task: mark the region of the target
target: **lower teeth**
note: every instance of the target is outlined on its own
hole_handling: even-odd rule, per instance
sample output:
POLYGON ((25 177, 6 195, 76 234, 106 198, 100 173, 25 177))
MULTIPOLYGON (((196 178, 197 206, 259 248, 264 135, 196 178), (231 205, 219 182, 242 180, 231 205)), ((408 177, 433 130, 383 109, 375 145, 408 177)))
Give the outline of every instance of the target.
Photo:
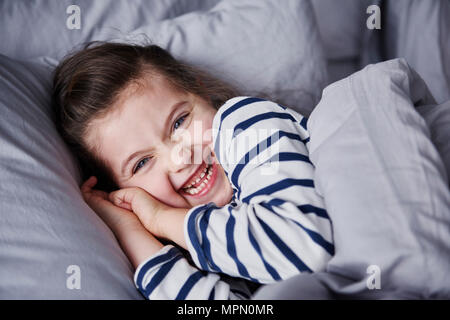
MULTIPOLYGON (((199 187, 207 181, 208 181, 211 173, 211 169, 212 167, 213 166, 209 165, 207 167, 206 176, 209 178, 205 178, 205 179, 201 185, 200 183, 200 186, 196 188, 194 187, 189 187, 184 189, 184 191, 192 195, 195 194, 196 194, 202 190, 198 190, 199 187)), ((202 188, 203 190, 203 187, 202 188)))

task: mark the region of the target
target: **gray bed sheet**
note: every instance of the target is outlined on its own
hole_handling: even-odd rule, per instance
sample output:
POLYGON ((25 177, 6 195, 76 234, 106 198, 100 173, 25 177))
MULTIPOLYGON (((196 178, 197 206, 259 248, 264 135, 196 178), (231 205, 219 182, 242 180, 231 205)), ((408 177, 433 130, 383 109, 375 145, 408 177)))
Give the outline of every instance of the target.
MULTIPOLYGON (((448 238, 450 227, 449 219, 450 211, 448 192, 450 167, 450 0, 425 1, 417 0, 387 0, 373 2, 382 8, 382 30, 364 30, 358 39, 353 32, 348 35, 342 34, 323 40, 341 38, 339 43, 328 42, 325 46, 331 52, 328 58, 329 84, 340 80, 370 64, 394 58, 405 58, 408 63, 419 75, 396 68, 399 74, 409 74, 402 91, 415 104, 415 113, 411 104, 408 115, 384 107, 385 112, 391 113, 390 122, 377 121, 376 111, 370 121, 363 122, 364 117, 356 118, 352 124, 354 128, 365 129, 358 133, 369 138, 389 125, 397 132, 411 120, 417 124, 416 131, 411 132, 410 140, 422 136, 432 153, 416 152, 416 156, 428 159, 428 166, 434 173, 429 186, 423 185, 425 194, 432 194, 439 199, 437 207, 421 205, 419 200, 407 195, 409 188, 398 183, 397 189, 403 191, 398 196, 398 211, 386 210, 382 202, 370 208, 367 201, 374 195, 361 193, 359 197, 348 199, 350 209, 361 208, 358 212, 353 211, 353 217, 332 209, 330 213, 344 240, 334 262, 334 267, 325 272, 314 274, 303 274, 288 280, 262 288, 254 295, 254 299, 380 299, 427 298, 450 299, 450 242, 448 238), (415 234, 403 247, 396 242, 388 242, 381 246, 379 237, 358 236, 353 230, 356 225, 369 231, 386 229, 399 236, 415 234), (370 266, 375 252, 382 256, 384 251, 389 257, 381 267, 381 288, 370 290, 367 285, 370 275, 362 266, 370 266), (404 216, 406 223, 394 226, 384 225, 385 221, 393 221, 389 213, 404 216), (436 242, 427 248, 422 239, 427 235, 436 242), (335 51, 331 50, 342 44, 354 50, 335 51), (413 99, 406 85, 421 93, 413 99), (358 244, 359 255, 351 255, 354 250, 351 243, 358 244), (430 218, 426 223, 416 223, 427 214, 430 218), (431 91, 427 92, 420 76, 431 91), (394 285, 388 288, 383 285, 390 282, 394 285), (371 216, 380 216, 376 221, 371 216), (430 98, 430 92, 437 103, 430 98), (359 52, 354 49, 359 45, 359 52), (422 265, 416 263, 421 259, 422 265), (358 264, 359 270, 354 272, 358 264)), ((335 20, 327 19, 328 13, 326 0, 319 0, 319 5, 315 4, 318 23, 322 30, 334 30, 338 32, 344 29, 329 25, 335 20)), ((336 99, 350 93, 345 91, 345 80, 327 89, 336 93, 336 99)), ((333 14, 341 14, 340 22, 346 14, 348 23, 358 24, 358 17, 355 13, 351 19, 346 10, 334 10, 333 14)), ((425 175, 410 174, 407 180, 412 186, 423 182, 425 175)), ((336 142, 352 130, 349 121, 334 138, 336 142)), ((390 157, 399 157, 406 163, 411 162, 411 154, 404 152, 395 152, 390 157)), ((328 107, 329 115, 335 115, 334 121, 340 117, 339 111, 343 106, 328 107)), ((375 109, 374 105, 370 105, 364 104, 355 104, 367 118, 371 113, 364 105, 375 109)), ((317 115, 326 108, 326 100, 322 100, 311 116, 317 115)), ((365 71, 351 78, 354 82, 371 76, 365 71)), ((365 182, 377 184, 379 177, 364 175, 365 182)), ((367 88, 374 102, 375 95, 385 96, 387 92, 371 91, 367 88)), ((374 141, 382 151, 386 146, 386 141, 374 141)), ((353 185, 354 191, 367 190, 359 185, 353 185)), ((328 155, 331 159, 339 155, 330 151, 328 155)), ((401 140, 393 134, 393 138, 402 146, 401 140)), ((339 170, 336 164, 332 170, 339 170)), ((386 239, 392 239, 387 232, 386 239)), ((314 135, 310 140, 314 144, 314 135)), ((357 146, 348 144, 348 148, 357 146)), ((358 156, 351 161, 358 161, 358 156)), ((391 93, 390 98, 396 97, 391 93)))
MULTIPOLYGON (((315 182, 318 192, 324 196, 328 212, 332 220, 336 253, 324 272, 300 275, 279 283, 261 288, 255 295, 255 299, 450 299, 450 191, 448 187, 448 175, 436 144, 431 139, 440 135, 431 135, 427 122, 417 111, 433 108, 435 102, 423 80, 402 58, 370 66, 326 88, 322 99, 307 122, 311 137, 310 148, 310 158, 316 168, 315 182)), ((447 104, 446 115, 448 120, 450 110, 447 104)))

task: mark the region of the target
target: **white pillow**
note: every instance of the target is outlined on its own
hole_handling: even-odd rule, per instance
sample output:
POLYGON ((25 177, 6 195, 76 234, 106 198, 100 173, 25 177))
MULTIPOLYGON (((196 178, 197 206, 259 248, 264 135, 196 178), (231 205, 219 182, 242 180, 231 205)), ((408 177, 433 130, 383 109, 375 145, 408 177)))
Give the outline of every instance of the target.
POLYGON ((11 0, 0 1, 0 38, 2 42, 0 53, 20 60, 33 59, 43 56, 47 56, 58 60, 64 56, 68 50, 81 43, 92 40, 106 40, 124 35, 144 25, 151 27, 153 25, 164 19, 170 19, 195 10, 206 10, 214 6, 220 0, 158 0, 154 1, 142 0, 123 1, 111 0, 94 1, 90 0, 47 0, 43 1, 11 0), (70 6, 77 5, 80 11, 80 29, 69 29, 67 24, 72 25, 76 22, 73 18, 75 13, 70 6))
POLYGON ((138 299, 142 297, 135 288, 132 279, 134 270, 109 229, 83 200, 78 186, 80 178, 76 163, 58 134, 50 115, 51 70, 29 63, 20 63, 0 54, 0 175, 1 179, 0 194, 0 299, 138 299))
POLYGON ((320 98, 322 90, 327 83, 326 66, 310 0, 284 0, 282 4, 273 0, 179 1, 174 0, 160 1, 135 1, 131 7, 128 1, 76 1, 81 10, 81 30, 69 30, 66 26, 66 9, 72 1, 43 1, 37 6, 32 2, 5 1, 0 3, 0 38, 4 42, 0 52, 19 59, 35 59, 41 56, 47 56, 59 60, 69 51, 90 40, 106 40, 117 39, 139 41, 142 35, 167 49, 178 58, 204 68, 213 74, 236 85, 244 95, 258 95, 264 93, 306 115, 310 113, 320 98))
POLYGON ((368 16, 366 12, 368 4, 372 0, 313 0, 312 3, 325 52, 327 59, 340 61, 345 60, 358 60, 361 53, 363 38, 366 27, 366 20, 368 16))
POLYGON ((417 71, 426 82, 431 92, 438 103, 442 103, 450 99, 450 1, 446 0, 425 1, 415 0, 397 0, 395 1, 387 1, 384 9, 386 13, 383 27, 386 31, 383 41, 386 59, 401 57, 407 59, 408 63, 417 71))
POLYGON ((243 90, 243 94, 257 96, 262 93, 308 116, 319 100, 327 81, 326 67, 317 27, 315 23, 312 7, 308 0, 284 0, 282 4, 271 0, 228 0, 220 2, 206 13, 195 12, 151 26, 144 26, 134 31, 133 34, 145 33, 158 44, 166 48, 177 57, 193 64, 204 68, 213 74, 236 85, 243 90))
POLYGON ((449 188, 450 186, 450 117, 450 100, 449 100, 439 105, 428 105, 420 106, 416 109, 422 116, 425 120, 430 130, 431 137, 438 150, 446 168, 447 175, 449 178, 449 188))

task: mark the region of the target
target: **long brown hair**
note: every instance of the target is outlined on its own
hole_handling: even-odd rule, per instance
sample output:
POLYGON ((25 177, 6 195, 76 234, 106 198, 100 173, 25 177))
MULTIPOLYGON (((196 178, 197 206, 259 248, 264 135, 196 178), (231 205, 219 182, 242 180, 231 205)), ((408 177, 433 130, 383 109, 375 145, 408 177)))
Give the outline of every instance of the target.
POLYGON ((218 108, 227 100, 240 94, 231 86, 209 75, 205 72, 175 59, 170 53, 158 46, 93 41, 88 43, 80 50, 65 57, 54 71, 52 96, 55 124, 58 131, 78 160, 84 181, 91 175, 97 176, 98 180, 97 188, 107 191, 111 191, 118 188, 111 170, 107 164, 92 147, 88 146, 85 139, 88 128, 92 121, 101 118, 111 111, 111 107, 119 96, 132 82, 141 80, 147 71, 164 77, 172 85, 178 89, 194 94, 210 102, 213 107, 218 108))

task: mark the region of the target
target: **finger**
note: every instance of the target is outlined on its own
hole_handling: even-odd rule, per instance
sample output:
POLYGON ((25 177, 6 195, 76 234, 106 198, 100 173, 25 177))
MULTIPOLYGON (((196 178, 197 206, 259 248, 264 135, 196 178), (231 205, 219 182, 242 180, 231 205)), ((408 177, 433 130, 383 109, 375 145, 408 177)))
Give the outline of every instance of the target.
POLYGON ((132 207, 131 204, 124 202, 121 203, 116 206, 118 206, 122 208, 127 210, 132 211, 132 207))
POLYGON ((92 187, 94 187, 97 182, 97 178, 95 176, 91 176, 82 184, 81 189, 82 192, 88 192, 90 191, 92 187))
POLYGON ((115 232, 119 230, 124 221, 132 219, 136 219, 135 218, 134 214, 128 210, 123 210, 123 209, 113 205, 110 201, 95 201, 90 204, 90 206, 105 223, 115 232))
POLYGON ((145 191, 140 188, 136 187, 129 187, 131 188, 126 188, 115 191, 110 193, 109 198, 112 203, 116 205, 127 209, 139 215, 144 209, 147 204, 146 200, 148 195, 145 191))
POLYGON ((91 191, 92 195, 94 195, 106 200, 109 201, 108 194, 108 193, 102 190, 100 190, 92 189, 91 191))
POLYGON ((110 193, 109 196, 110 201, 119 206, 124 203, 132 204, 136 193, 136 188, 124 188, 110 193))

